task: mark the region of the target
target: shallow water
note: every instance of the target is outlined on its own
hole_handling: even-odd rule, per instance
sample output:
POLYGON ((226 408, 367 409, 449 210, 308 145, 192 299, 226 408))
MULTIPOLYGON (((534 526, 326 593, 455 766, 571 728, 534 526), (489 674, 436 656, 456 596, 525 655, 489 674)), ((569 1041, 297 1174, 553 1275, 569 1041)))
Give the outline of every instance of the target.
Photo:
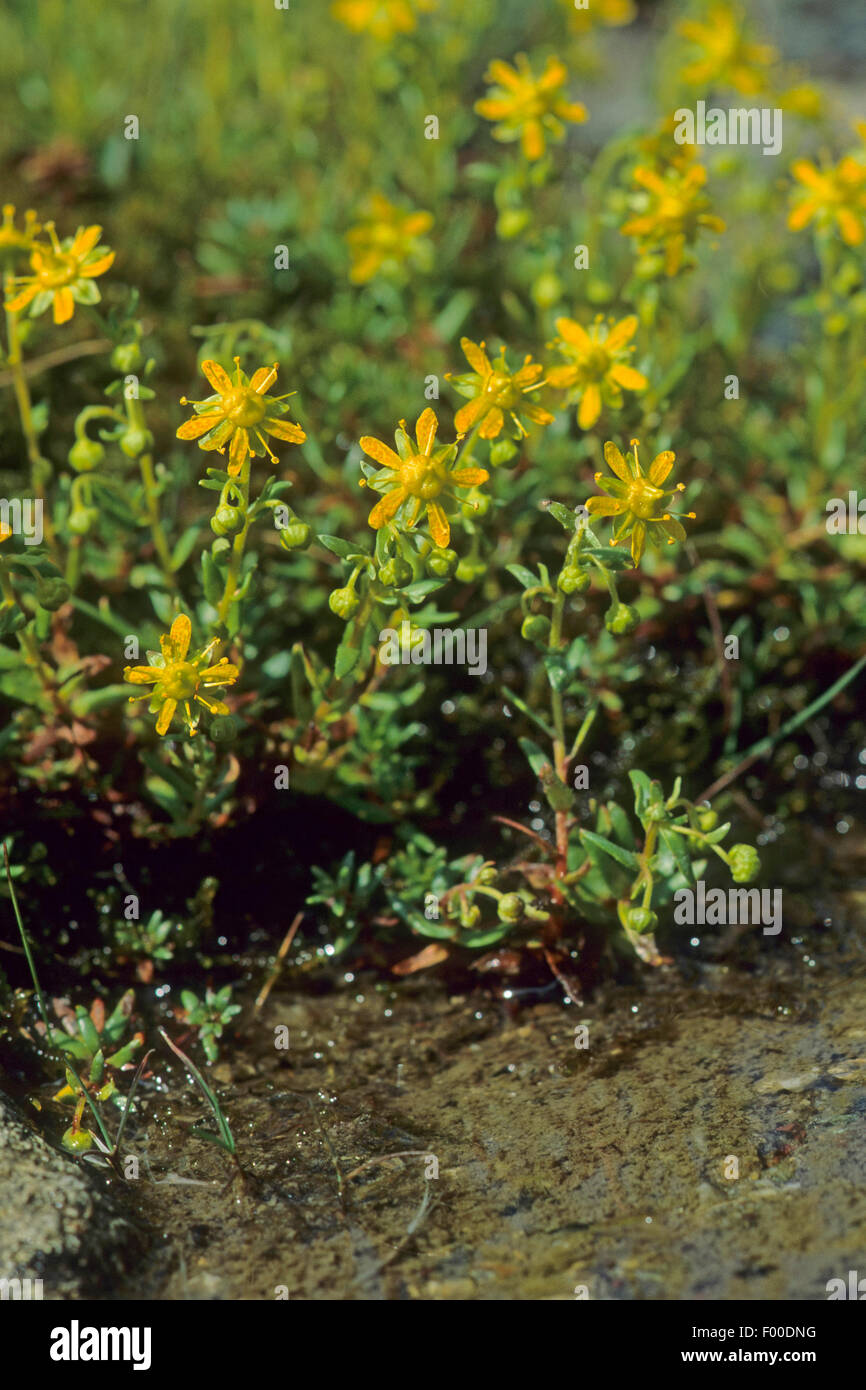
POLYGON ((190 1122, 202 1117, 202 1105, 174 1070, 169 1099, 151 1095, 140 1133, 141 1181, 127 1185, 138 1219, 158 1237, 119 1293, 121 1297, 252 1299, 292 1298, 571 1299, 582 1289, 598 1299, 824 1299, 828 1280, 863 1266, 866 1226, 866 957, 861 946, 864 894, 854 890, 836 900, 833 930, 738 964, 702 962, 687 982, 675 966, 652 972, 636 988, 609 987, 581 1008, 546 1001, 512 1016, 506 1003, 486 992, 451 999, 435 981, 418 978, 383 987, 371 975, 314 999, 288 982, 217 1070, 247 1180, 235 1179, 225 1155, 187 1134, 190 1122), (288 1051, 273 1045, 278 1025, 289 1028, 288 1051), (587 1024, 589 1047, 576 1047, 576 1025, 587 1024))

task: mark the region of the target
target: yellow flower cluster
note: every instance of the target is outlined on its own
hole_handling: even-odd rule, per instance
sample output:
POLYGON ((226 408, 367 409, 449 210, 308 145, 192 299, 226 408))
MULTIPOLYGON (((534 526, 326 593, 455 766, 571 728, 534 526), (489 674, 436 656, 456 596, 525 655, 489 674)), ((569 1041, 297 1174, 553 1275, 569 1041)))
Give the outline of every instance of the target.
POLYGON ((484 118, 498 123, 493 130, 494 137, 502 142, 520 140, 523 153, 528 161, 537 161, 545 154, 547 139, 561 140, 565 132, 564 122, 573 123, 584 122, 587 118, 586 108, 580 103, 568 102, 562 91, 568 79, 567 68, 558 58, 550 57, 543 73, 536 77, 525 54, 518 54, 515 67, 501 60, 491 61, 484 79, 493 84, 486 98, 476 103, 475 109, 484 118))
POLYGON ((838 230, 844 242, 849 246, 860 246, 866 236, 866 165, 853 156, 846 156, 835 165, 816 166, 812 161, 801 159, 793 163, 791 171, 802 187, 795 192, 788 222, 791 230, 800 230, 813 221, 822 230, 838 230))
POLYGON ((683 167, 672 164, 661 172, 641 166, 634 170, 632 178, 642 192, 637 195, 642 207, 620 229, 623 235, 636 237, 641 255, 663 253, 665 272, 669 277, 675 275, 683 265, 687 249, 694 244, 701 230, 720 233, 725 230, 725 223, 709 210, 710 202, 704 191, 707 175, 705 167, 696 163, 683 167))
MULTIPOLYGON (((183 706, 189 732, 195 735, 198 721, 191 704, 196 701, 213 714, 226 715, 230 712, 225 702, 201 692, 233 683, 239 675, 238 668, 222 657, 214 666, 208 664, 218 642, 214 641, 192 658, 188 656, 192 629, 189 616, 180 613, 173 621, 169 634, 160 637, 161 652, 147 652, 151 664, 124 668, 124 679, 133 684, 154 686, 150 696, 150 712, 157 712, 156 732, 163 736, 168 730, 179 704, 183 706)), ((146 697, 137 695, 129 698, 134 703, 146 697)))
POLYGON ((335 18, 355 33, 368 32, 372 37, 386 42, 398 35, 412 32, 416 26, 418 13, 422 11, 428 12, 435 8, 435 0, 335 0, 331 10, 335 18))
POLYGON ((33 318, 52 307, 54 323, 63 324, 72 318, 76 303, 95 304, 102 298, 93 280, 107 271, 114 261, 114 253, 105 247, 97 247, 102 229, 97 225, 78 229, 74 237, 59 241, 53 221, 46 223, 44 229, 49 235, 49 243, 39 241, 40 228, 34 212, 26 213, 24 229, 19 232, 14 226, 14 207, 7 205, 3 211, 3 223, 0 229, 0 251, 29 252, 30 273, 22 276, 9 276, 6 283, 6 309, 10 312, 18 312, 28 307, 33 318))

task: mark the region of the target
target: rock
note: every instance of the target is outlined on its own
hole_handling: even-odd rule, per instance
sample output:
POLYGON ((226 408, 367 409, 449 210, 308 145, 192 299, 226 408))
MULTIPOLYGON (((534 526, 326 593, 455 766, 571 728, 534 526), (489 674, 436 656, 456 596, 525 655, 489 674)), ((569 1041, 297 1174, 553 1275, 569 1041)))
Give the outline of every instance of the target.
POLYGON ((769 1074, 756 1083, 756 1091, 761 1094, 770 1094, 783 1091, 790 1092, 799 1092, 807 1089, 815 1084, 821 1075, 821 1068, 813 1067, 804 1072, 790 1075, 781 1072, 769 1074))
POLYGON ((113 1283, 132 1260, 140 1243, 138 1233, 121 1214, 108 1186, 110 1180, 98 1170, 63 1156, 20 1120, 12 1104, 0 1094, 0 1278, 43 1279, 43 1298, 57 1300, 111 1295, 113 1283))

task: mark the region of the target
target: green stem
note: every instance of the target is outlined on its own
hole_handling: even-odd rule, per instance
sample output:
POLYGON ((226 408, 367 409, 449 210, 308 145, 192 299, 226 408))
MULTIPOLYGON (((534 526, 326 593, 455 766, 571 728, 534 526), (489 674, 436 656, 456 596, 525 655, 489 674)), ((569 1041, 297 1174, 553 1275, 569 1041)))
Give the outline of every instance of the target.
MULTIPOLYGON (((26 660, 34 669, 49 701, 58 713, 65 713, 64 707, 58 696, 51 669, 42 659, 37 642, 32 632, 26 627, 17 631, 15 635, 26 660)), ((7 603, 24 611, 10 576, 5 569, 0 568, 0 591, 7 603)))
MULTIPOLYGON (((159 505, 159 494, 152 456, 148 451, 139 456, 139 466, 144 489, 151 534, 164 576, 170 588, 176 589, 176 581, 172 567, 171 555, 162 524, 159 505)), ((131 428, 146 432, 146 424, 141 403, 137 397, 127 397, 126 401, 127 415, 131 428)))
POLYGON ((32 416, 32 404, 23 364, 23 357, 18 330, 18 313, 7 309, 6 318, 8 346, 7 363, 11 375, 22 431, 24 435, 31 469, 31 484, 35 498, 44 499, 43 479, 50 466, 41 454, 32 416))
POLYGON ((248 453, 236 482, 242 496, 245 520, 242 530, 235 536, 232 546, 223 595, 218 606, 218 623, 224 628, 228 628, 228 616, 240 579, 247 535, 250 528, 250 522, 248 518, 251 463, 251 457, 248 453))

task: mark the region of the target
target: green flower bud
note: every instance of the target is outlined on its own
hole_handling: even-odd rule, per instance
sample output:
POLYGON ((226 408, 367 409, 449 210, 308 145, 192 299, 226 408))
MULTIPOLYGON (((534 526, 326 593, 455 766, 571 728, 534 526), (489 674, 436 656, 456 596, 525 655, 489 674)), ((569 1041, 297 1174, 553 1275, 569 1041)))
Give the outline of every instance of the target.
POLYGON ((124 374, 135 372, 144 359, 138 342, 131 342, 117 345, 112 352, 110 362, 113 367, 124 374))
POLYGON ((80 436, 74 442, 68 453, 68 461, 70 465, 76 472, 81 473, 91 471, 99 466, 105 455, 105 448, 100 442, 93 440, 86 436, 80 436))
POLYGON ((519 235, 527 225, 532 214, 525 208, 507 208, 500 213, 497 222, 497 231, 499 236, 504 239, 510 239, 519 235))
POLYGON ((288 550, 305 548, 309 545, 312 538, 312 529, 308 524, 296 518, 279 531, 281 545, 288 550))
POLYGON ((545 642, 548 636, 551 624, 548 618, 540 614, 536 614, 525 617, 521 627, 521 635, 528 640, 540 643, 545 642))
POLYGON ((718 824, 719 818, 717 812, 710 810, 698 812, 697 820, 699 829, 704 832, 708 833, 715 829, 718 824))
POLYGON ((360 600, 354 589, 350 587, 335 589, 329 596, 329 605, 333 613, 347 621, 354 615, 360 604, 360 600))
POLYGON ((618 636, 632 632, 639 622, 639 615, 636 609, 630 605, 619 603, 610 608, 605 615, 605 625, 608 631, 618 636))
POLYGON ((476 877, 476 882, 481 885, 488 886, 494 884, 497 878, 497 871, 495 867, 491 865, 482 868, 476 877))
POLYGON ((153 436, 148 430, 131 426, 121 437, 119 441, 121 450, 130 458, 137 458, 153 445, 153 436))
POLYGON ((236 739, 238 731, 237 720, 231 715, 217 715, 211 719, 208 731, 214 741, 222 744, 231 743, 236 739))
POLYGON ((468 500, 461 503, 461 507, 462 515, 467 519, 479 518, 485 515, 489 509, 491 502, 491 497, 487 493, 476 492, 471 501, 468 500))
POLYGON ((92 1147, 93 1141, 92 1135, 85 1129, 74 1130, 71 1126, 65 1132, 62 1137, 62 1147, 73 1154, 82 1154, 86 1152, 92 1147))
POLYGON ((570 595, 576 592, 582 592, 590 587, 591 581, 589 574, 576 566, 567 565, 561 572, 557 581, 559 589, 566 594, 570 595))
POLYGON ((654 930, 658 922, 657 914, 651 909, 639 906, 634 906, 627 908, 623 915, 627 928, 636 933, 642 933, 654 930))
POLYGON ((244 512, 239 508, 222 503, 218 508, 210 523, 212 529, 217 536, 223 536, 234 535, 242 529, 244 524, 244 512))
POLYGON ((482 561, 464 558, 459 561, 455 574, 458 581, 462 583, 472 583, 484 576, 487 567, 482 561))
POLYGON ((753 846, 746 844, 736 844, 727 852, 727 859, 734 882, 739 883, 747 883, 755 879, 760 872, 761 866, 759 855, 753 846))
POLYGON ((83 535, 87 534, 98 517, 98 512, 95 508, 77 506, 72 509, 68 519, 67 525, 70 532, 75 535, 83 535))
POLYGON ((538 276, 531 288, 531 294, 534 301, 540 308, 549 308, 558 303, 563 296, 563 286, 558 276, 551 272, 546 272, 538 276))
POLYGON ((42 608, 52 612, 58 610, 68 599, 71 593, 71 589, 68 583, 61 578, 46 580, 41 578, 37 581, 36 592, 37 601, 42 608))
POLYGON ((396 556, 390 559, 379 569, 377 577, 382 584, 390 587, 401 588, 411 582, 413 572, 411 566, 402 557, 396 556))
POLYGON ((480 920, 481 916, 481 911, 477 904, 471 904, 462 911, 460 919, 461 925, 465 928, 470 928, 476 926, 480 920))
POLYGON ((425 558, 425 569, 429 576, 439 578, 450 578, 457 570, 460 562, 457 553, 451 549, 442 549, 436 548, 425 558))
POLYGON ((517 922, 524 916, 524 903, 517 893, 504 894, 498 901, 497 910, 499 920, 513 924, 517 922))

